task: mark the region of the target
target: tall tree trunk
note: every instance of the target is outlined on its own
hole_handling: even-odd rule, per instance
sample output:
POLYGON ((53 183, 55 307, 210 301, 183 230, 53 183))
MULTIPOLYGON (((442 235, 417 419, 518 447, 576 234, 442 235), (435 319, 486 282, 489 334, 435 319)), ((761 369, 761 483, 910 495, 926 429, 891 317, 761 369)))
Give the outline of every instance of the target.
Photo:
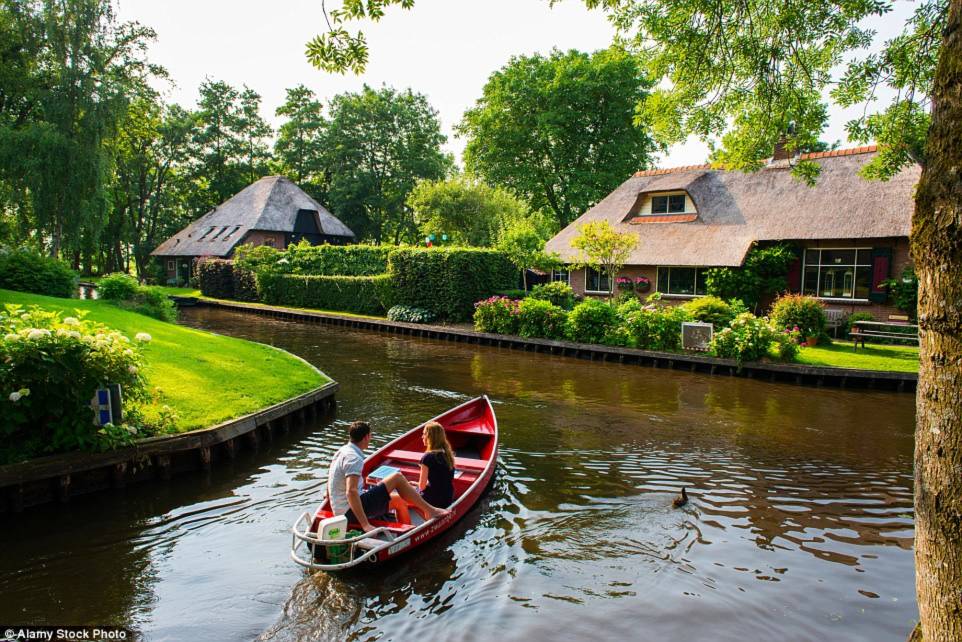
POLYGON ((915 541, 916 581, 921 631, 925 642, 957 642, 962 639, 962 141, 962 0, 950 0, 948 21, 933 87, 932 123, 926 147, 926 161, 917 190, 912 235, 912 252, 920 281, 919 314, 921 345, 915 448, 915 541))

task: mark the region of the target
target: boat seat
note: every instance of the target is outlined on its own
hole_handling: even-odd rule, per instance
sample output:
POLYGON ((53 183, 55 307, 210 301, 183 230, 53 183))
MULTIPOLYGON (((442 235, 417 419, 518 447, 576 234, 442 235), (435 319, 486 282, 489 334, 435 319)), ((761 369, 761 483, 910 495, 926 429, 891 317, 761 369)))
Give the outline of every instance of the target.
MULTIPOLYGON (((408 462, 419 463, 424 454, 423 452, 402 450, 393 450, 387 454, 387 457, 402 462, 408 462)), ((468 470, 482 470, 486 467, 487 461, 482 459, 476 459, 461 457, 455 457, 455 469, 468 470)))

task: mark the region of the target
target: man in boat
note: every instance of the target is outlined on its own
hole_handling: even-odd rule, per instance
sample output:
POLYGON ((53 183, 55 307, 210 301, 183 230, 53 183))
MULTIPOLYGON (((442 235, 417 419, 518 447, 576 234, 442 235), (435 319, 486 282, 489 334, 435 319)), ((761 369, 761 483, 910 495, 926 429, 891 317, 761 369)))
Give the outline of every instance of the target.
POLYGON ((423 512, 429 518, 446 516, 451 511, 432 506, 423 499, 420 494, 400 472, 393 473, 374 486, 362 491, 362 471, 364 460, 364 450, 370 445, 371 431, 368 422, 356 421, 349 426, 350 441, 339 449, 332 459, 328 477, 328 494, 334 515, 345 515, 350 523, 358 523, 366 533, 374 529, 368 520, 384 516, 389 510, 391 495, 394 491, 403 499, 423 512))

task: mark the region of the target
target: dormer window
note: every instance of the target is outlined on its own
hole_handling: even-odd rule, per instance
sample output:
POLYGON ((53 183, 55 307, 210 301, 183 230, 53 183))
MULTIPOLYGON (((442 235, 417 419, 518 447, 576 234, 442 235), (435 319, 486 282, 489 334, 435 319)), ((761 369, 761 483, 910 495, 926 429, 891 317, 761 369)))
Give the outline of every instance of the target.
POLYGON ((686 213, 686 197, 684 193, 678 194, 654 195, 651 199, 651 214, 665 214, 686 213))

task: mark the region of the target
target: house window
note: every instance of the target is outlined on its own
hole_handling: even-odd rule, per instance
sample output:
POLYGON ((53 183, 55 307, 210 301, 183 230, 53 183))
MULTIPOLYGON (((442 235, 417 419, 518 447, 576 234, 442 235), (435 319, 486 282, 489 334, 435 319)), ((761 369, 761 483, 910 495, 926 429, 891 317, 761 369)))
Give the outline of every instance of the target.
POLYGON ((263 244, 264 246, 271 247, 275 247, 275 241, 273 237, 269 237, 264 239, 263 244))
POLYGON ((585 269, 585 291, 592 293, 600 293, 609 294, 611 290, 610 280, 608 276, 590 267, 585 269))
POLYGON ((802 292, 807 295, 822 298, 862 300, 868 300, 871 287, 872 271, 872 250, 865 248, 844 248, 840 249, 805 249, 802 292))
POLYGON ((566 270, 552 270, 550 276, 550 281, 554 282, 557 281, 563 282, 570 285, 570 273, 566 270))
POLYGON ((176 264, 175 260, 168 260, 167 263, 167 270, 170 274, 171 273, 175 272, 176 268, 176 264))
POLYGON ((699 296, 707 294, 706 283, 706 272, 708 268, 682 267, 670 267, 658 267, 657 278, 657 291, 664 294, 688 296, 699 296))
POLYGON ((663 195, 653 196, 651 200, 651 214, 659 214, 684 213, 686 210, 686 198, 684 194, 672 194, 668 195, 663 195))

